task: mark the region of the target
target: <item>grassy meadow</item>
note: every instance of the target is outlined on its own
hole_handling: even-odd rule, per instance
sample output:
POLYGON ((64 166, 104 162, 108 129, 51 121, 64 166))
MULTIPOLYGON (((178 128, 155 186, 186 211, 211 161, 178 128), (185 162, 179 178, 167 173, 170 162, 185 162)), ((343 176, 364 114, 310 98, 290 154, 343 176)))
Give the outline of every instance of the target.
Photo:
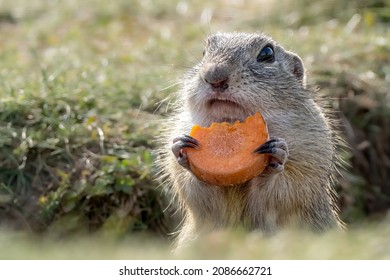
POLYGON ((390 0, 351 1, 233 0, 204 1, 154 0, 77 1, 22 0, 0 1, 0 259, 63 259, 180 258, 349 259, 390 259, 390 145, 390 0), (158 122, 169 114, 182 74, 201 59, 205 35, 218 31, 264 32, 302 57, 309 75, 308 81, 320 89, 318 94, 325 95, 340 122, 340 131, 349 148, 340 152, 348 165, 341 173, 336 188, 339 195, 342 219, 350 225, 347 233, 330 232, 320 236, 294 231, 283 232, 273 237, 262 237, 259 233, 224 232, 210 234, 176 256, 170 253, 171 232, 175 230, 177 222, 168 195, 155 179, 156 169, 154 163, 158 122))

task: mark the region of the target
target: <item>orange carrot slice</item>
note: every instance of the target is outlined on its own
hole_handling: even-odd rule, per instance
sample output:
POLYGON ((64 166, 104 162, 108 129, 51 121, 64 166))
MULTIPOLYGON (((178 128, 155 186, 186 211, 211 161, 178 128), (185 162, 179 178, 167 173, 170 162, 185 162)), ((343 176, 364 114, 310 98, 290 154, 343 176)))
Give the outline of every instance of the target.
POLYGON ((187 154, 191 170, 199 179, 212 185, 223 186, 236 185, 247 181, 262 173, 268 164, 269 159, 269 155, 261 154, 255 154, 254 150, 266 142, 269 138, 267 126, 261 114, 257 113, 249 117, 243 122, 236 121, 234 124, 225 123, 213 123, 207 128, 194 125, 189 135, 198 140, 200 147, 197 149, 187 149, 187 154))

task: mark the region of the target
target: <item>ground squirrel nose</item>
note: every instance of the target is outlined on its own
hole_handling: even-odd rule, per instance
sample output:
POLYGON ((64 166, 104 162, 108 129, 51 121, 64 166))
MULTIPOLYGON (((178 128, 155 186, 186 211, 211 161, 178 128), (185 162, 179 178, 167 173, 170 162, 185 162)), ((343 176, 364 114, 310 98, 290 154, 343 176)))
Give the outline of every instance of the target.
POLYGON ((204 66, 204 69, 202 77, 204 81, 211 85, 214 89, 220 89, 218 90, 223 91, 225 90, 229 87, 228 83, 229 73, 226 65, 210 63, 204 66))

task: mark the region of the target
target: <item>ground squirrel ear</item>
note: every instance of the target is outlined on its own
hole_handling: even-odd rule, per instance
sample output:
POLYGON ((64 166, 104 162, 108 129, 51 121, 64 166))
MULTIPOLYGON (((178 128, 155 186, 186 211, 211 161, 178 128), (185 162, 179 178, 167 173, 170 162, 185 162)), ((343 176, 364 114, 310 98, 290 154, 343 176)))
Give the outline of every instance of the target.
POLYGON ((290 57, 291 66, 293 74, 300 80, 304 87, 306 84, 306 80, 305 69, 302 61, 300 57, 297 55, 291 52, 288 52, 288 53, 290 57))

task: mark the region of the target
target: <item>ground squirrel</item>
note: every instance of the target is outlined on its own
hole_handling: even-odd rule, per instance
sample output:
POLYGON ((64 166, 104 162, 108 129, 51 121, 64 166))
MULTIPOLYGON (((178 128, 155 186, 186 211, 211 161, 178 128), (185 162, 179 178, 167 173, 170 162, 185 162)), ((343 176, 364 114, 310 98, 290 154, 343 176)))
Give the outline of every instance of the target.
POLYGON ((177 239, 177 245, 181 246, 201 233, 219 229, 240 227, 272 233, 285 226, 293 223, 315 231, 321 231, 331 228, 342 227, 334 200, 335 195, 331 183, 335 167, 335 138, 329 121, 320 105, 316 101, 315 93, 306 86, 304 66, 300 58, 295 54, 286 50, 269 37, 262 34, 232 33, 217 33, 208 37, 202 60, 184 76, 181 82, 181 87, 173 114, 165 122, 161 154, 159 165, 184 213, 184 220, 177 239), (271 139, 255 151, 270 154, 271 160, 265 172, 242 185, 223 187, 209 185, 197 179, 188 168, 186 150, 194 147, 199 143, 187 135, 195 123, 207 127, 213 122, 228 122, 241 121, 259 111, 266 120, 271 139))

